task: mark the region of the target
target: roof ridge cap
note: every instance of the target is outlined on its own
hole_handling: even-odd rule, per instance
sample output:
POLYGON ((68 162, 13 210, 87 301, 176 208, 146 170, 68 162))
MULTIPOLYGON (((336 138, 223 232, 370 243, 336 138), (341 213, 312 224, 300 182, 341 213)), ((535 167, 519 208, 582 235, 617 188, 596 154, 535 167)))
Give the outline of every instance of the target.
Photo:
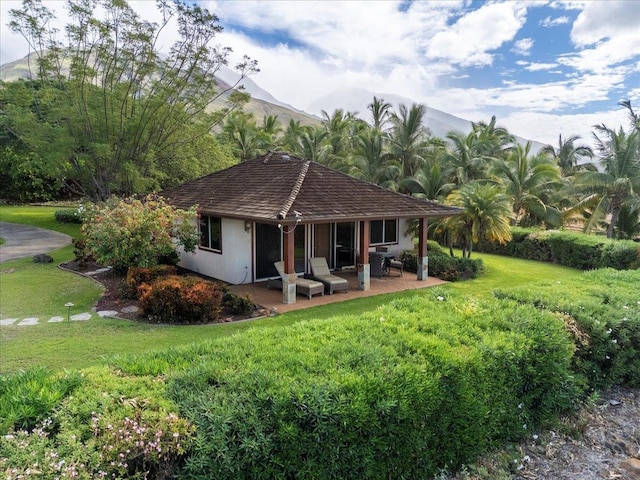
POLYGON ((283 209, 278 213, 278 218, 285 219, 288 213, 299 193, 309 168, 311 161, 309 160, 303 164, 297 179, 287 200, 283 206, 283 209))

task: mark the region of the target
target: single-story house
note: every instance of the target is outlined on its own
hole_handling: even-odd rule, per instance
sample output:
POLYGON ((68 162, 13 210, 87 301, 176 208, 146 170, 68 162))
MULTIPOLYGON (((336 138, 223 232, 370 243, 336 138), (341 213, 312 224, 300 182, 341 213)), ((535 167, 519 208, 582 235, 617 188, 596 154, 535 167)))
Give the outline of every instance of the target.
MULTIPOLYGON (((200 244, 195 253, 181 253, 180 265, 189 270, 233 284, 250 283, 277 277, 275 262, 284 261, 286 274, 300 276, 309 273, 309 258, 324 257, 331 270, 358 268, 359 289, 369 290, 369 252, 380 246, 395 254, 414 247, 412 238, 405 234, 410 219, 419 219, 418 279, 426 279, 428 274, 427 244, 427 219, 448 216, 458 213, 460 209, 399 193, 352 177, 318 163, 281 152, 270 153, 160 192, 174 206, 186 209, 197 204, 199 214, 200 244)), ((285 282, 283 288, 284 303, 295 302, 295 286, 291 297, 291 286, 285 282)))

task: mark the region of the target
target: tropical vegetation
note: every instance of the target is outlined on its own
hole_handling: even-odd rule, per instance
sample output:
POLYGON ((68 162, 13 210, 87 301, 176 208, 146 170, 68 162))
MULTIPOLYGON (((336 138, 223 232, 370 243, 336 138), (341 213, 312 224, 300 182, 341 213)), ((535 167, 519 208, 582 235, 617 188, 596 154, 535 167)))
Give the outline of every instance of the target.
MULTIPOLYGON (((433 221, 433 232, 450 228, 449 236, 470 252, 470 244, 490 237, 506 242, 503 224, 557 228, 576 223, 586 232, 603 232, 610 238, 635 238, 640 232, 640 122, 629 101, 620 102, 629 113, 628 126, 594 125, 595 150, 577 136, 558 137, 558 144, 533 151, 532 145, 519 145, 512 134, 499 125, 495 116, 487 121, 472 122, 469 133, 450 131, 444 139, 433 137, 424 120, 427 106, 420 104, 394 106, 375 96, 368 108, 367 121, 348 111, 322 112, 322 119, 304 126, 294 119, 284 126, 274 114, 260 119, 242 109, 249 95, 235 89, 218 91, 214 74, 229 62, 229 48, 209 46, 221 29, 215 15, 198 6, 162 2, 163 24, 154 24, 138 17, 125 2, 113 0, 69 0, 68 43, 59 42, 51 26, 52 14, 40 0, 28 0, 21 9, 11 10, 10 28, 28 38, 36 59, 30 79, 0 83, 0 139, 0 186, 8 199, 24 201, 83 196, 99 202, 111 197, 150 193, 277 149, 327 165, 354 176, 410 195, 462 205, 466 215, 445 225, 433 221), (154 41, 171 18, 178 20, 180 35, 167 57, 157 54, 154 41), (469 196, 504 195, 509 208, 482 212, 468 203, 469 196), (471 216, 490 218, 493 226, 469 235, 461 227, 471 216), (228 100, 222 111, 211 108, 212 102, 223 94, 228 100), (104 20, 93 15, 98 6, 108 15, 104 20)), ((245 57, 237 66, 240 80, 258 69, 256 62, 245 57)))

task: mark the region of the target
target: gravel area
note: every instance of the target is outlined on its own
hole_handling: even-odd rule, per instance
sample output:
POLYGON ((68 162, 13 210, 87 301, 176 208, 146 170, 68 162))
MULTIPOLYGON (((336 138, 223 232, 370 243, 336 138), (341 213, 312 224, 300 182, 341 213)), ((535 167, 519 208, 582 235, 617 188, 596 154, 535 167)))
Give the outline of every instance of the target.
POLYGON ((517 480, 601 480, 615 479, 624 480, 640 480, 640 390, 614 389, 603 395, 594 405, 587 407, 575 418, 568 421, 568 425, 576 430, 569 435, 551 431, 540 434, 521 445, 522 463, 518 465, 519 471, 513 478, 517 480))

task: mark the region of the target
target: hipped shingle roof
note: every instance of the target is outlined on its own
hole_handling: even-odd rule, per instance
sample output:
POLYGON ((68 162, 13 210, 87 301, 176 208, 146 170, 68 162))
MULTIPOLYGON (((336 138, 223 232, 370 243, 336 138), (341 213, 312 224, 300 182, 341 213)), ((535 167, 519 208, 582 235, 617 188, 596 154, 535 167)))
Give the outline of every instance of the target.
POLYGON ((409 196, 354 178, 323 165, 280 152, 271 152, 267 154, 166 190, 160 193, 172 204, 185 209, 197 204, 202 214, 249 220, 262 223, 295 223, 297 213, 303 223, 319 223, 398 218, 445 217, 459 213, 460 209, 435 202, 409 196))

